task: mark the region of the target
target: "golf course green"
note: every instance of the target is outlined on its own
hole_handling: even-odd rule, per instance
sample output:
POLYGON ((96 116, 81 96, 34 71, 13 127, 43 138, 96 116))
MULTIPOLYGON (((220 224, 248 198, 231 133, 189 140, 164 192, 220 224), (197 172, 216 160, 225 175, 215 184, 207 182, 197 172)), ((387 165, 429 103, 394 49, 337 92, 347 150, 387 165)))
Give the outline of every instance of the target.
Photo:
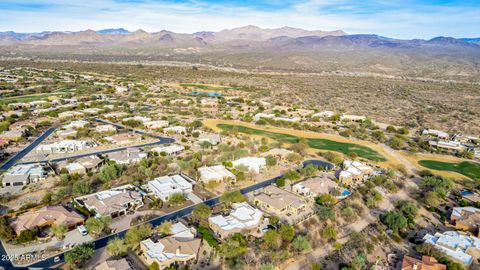
POLYGON ((448 171, 459 173, 473 179, 480 179, 480 163, 465 161, 457 163, 453 163, 437 161, 433 160, 421 160, 417 162, 422 166, 431 169, 435 170, 448 171))
MULTIPOLYGON (((386 159, 381 155, 374 150, 368 147, 356 144, 340 142, 326 139, 312 138, 306 138, 306 142, 309 147, 317 149, 324 150, 339 152, 345 154, 355 153, 360 157, 374 161, 385 161, 386 159)), ((299 137, 287 134, 266 131, 247 127, 239 125, 219 124, 218 123, 217 127, 223 130, 231 131, 232 130, 243 133, 248 134, 263 136, 281 142, 292 144, 296 143, 300 141, 299 137)))

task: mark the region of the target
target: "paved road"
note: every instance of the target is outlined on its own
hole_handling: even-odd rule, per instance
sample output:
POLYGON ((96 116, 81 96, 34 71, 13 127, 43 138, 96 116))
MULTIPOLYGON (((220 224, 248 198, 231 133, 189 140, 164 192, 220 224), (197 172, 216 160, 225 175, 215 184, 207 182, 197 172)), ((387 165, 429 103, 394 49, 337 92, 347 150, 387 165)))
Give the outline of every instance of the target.
POLYGON ((94 120, 99 123, 112 125, 120 129, 125 129, 130 132, 151 137, 159 140, 155 142, 138 145, 118 148, 93 152, 71 156, 60 158, 48 159, 32 161, 19 163, 20 164, 32 164, 37 163, 58 162, 72 159, 76 159, 89 156, 96 155, 102 155, 110 153, 122 151, 133 147, 138 148, 152 146, 157 145, 174 143, 176 139, 149 134, 143 131, 127 128, 125 126, 99 119, 94 120))
MULTIPOLYGON (((18 163, 21 164, 33 164, 38 163, 57 162, 72 159, 76 159, 89 156, 96 155, 101 155, 125 150, 129 148, 140 148, 144 147, 157 145, 162 144, 171 143, 169 139, 168 141, 158 141, 139 145, 124 147, 106 150, 97 151, 93 152, 65 157, 60 158, 46 159, 33 161, 23 162, 18 163)), ((176 140, 172 139, 174 143, 174 141, 176 140)), ((170 138, 166 138, 164 139, 168 139, 170 138)))
MULTIPOLYGON (((191 214, 196 204, 195 204, 164 215, 144 223, 149 223, 153 226, 157 226, 166 221, 172 220, 173 221, 187 216, 191 214)), ((49 269, 64 260, 64 253, 46 259, 29 265, 29 268, 49 269), (55 258, 57 258, 57 262, 55 262, 55 258)), ((275 183, 277 179, 278 179, 284 176, 279 174, 279 176, 263 181, 241 189, 240 188, 240 193, 245 194, 260 189, 275 183)), ((124 230, 93 241, 94 245, 97 250, 106 246, 109 240, 116 238, 123 238, 128 230, 124 230)), ((311 163, 328 168, 333 168, 333 164, 327 163, 329 162, 308 160, 303 163, 303 167, 311 163)), ((7 261, 1 260, 0 265, 7 269, 25 269, 13 266, 11 262, 7 261)), ((204 201, 208 206, 213 206, 219 203, 220 196, 204 201)), ((3 257, 7 255, 3 247, 3 244, 0 244, 0 256, 3 257)))
POLYGON ((42 142, 57 129, 53 127, 51 127, 44 133, 34 141, 26 147, 17 153, 0 166, 0 170, 7 170, 11 168, 15 163, 21 159, 36 147, 42 142))
POLYGON ((112 125, 118 128, 119 129, 126 129, 127 131, 142 135, 145 135, 154 138, 158 139, 164 143, 173 143, 175 140, 171 138, 166 138, 161 136, 150 134, 146 132, 139 130, 125 127, 125 126, 100 119, 96 119, 95 121, 99 123, 112 125))

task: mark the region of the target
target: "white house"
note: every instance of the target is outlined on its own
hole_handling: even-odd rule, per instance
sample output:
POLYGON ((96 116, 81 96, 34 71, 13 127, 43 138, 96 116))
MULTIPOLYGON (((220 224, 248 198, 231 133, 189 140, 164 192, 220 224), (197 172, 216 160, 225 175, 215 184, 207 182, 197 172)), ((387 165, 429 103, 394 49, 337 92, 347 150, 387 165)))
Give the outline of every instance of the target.
POLYGON ((156 120, 154 121, 150 121, 144 122, 145 127, 152 130, 159 129, 163 128, 168 127, 169 123, 168 121, 164 120, 156 120))
POLYGON ((313 113, 311 117, 314 118, 328 118, 332 117, 335 113, 332 111, 321 111, 323 112, 319 112, 314 114, 313 113))
POLYGON ((103 110, 99 108, 87 108, 81 111, 84 113, 94 115, 98 114, 103 110))
POLYGON ((64 139, 65 138, 75 138, 77 136, 78 132, 77 130, 72 130, 68 129, 70 130, 58 130, 56 131, 56 135, 60 138, 64 139))
POLYGON ((130 117, 122 119, 122 123, 123 122, 131 120, 137 121, 141 122, 144 126, 147 122, 151 122, 152 121, 151 118, 147 117, 137 116, 133 116, 135 117, 130 117))
POLYGON ((63 141, 56 142, 49 144, 44 144, 40 145, 36 148, 36 152, 39 153, 70 153, 79 151, 92 147, 96 145, 94 142, 75 140, 61 140, 63 141))
POLYGON ((275 114, 262 113, 258 113, 253 117, 254 121, 257 121, 261 119, 271 119, 275 117, 275 114))
POLYGON ((167 133, 175 133, 179 134, 182 133, 186 133, 187 130, 186 127, 182 126, 175 126, 171 127, 168 127, 163 129, 164 132, 167 133))
POLYGON ((213 145, 216 145, 221 142, 221 138, 219 134, 209 133, 203 133, 201 134, 200 134, 198 139, 198 143, 207 142, 213 145))
POLYGON ((430 140, 429 143, 429 145, 436 148, 443 149, 449 151, 462 151, 466 148, 465 147, 461 142, 455 141, 442 141, 444 140, 436 141, 430 140))
POLYGON ((38 164, 23 164, 21 165, 16 165, 12 167, 6 172, 4 173, 2 181, 3 186, 23 186, 28 184, 32 182, 37 182, 43 180, 47 177, 47 173, 44 168, 44 167, 38 164))
POLYGON ((274 117, 273 120, 278 121, 290 122, 293 123, 300 122, 301 119, 298 117, 294 117, 290 118, 286 117, 274 117))
POLYGON ((449 138, 449 134, 445 132, 433 129, 425 129, 422 131, 422 135, 429 135, 437 137, 440 139, 447 139, 449 138))
POLYGON ((250 172, 259 173, 260 173, 263 168, 265 168, 266 164, 266 160, 265 158, 253 157, 245 157, 239 159, 232 162, 233 166, 234 167, 238 167, 236 166, 242 165, 248 168, 250 172))
POLYGON ((159 153, 159 154, 163 152, 169 155, 179 154, 181 152, 185 149, 184 146, 177 144, 173 144, 171 145, 165 146, 161 146, 153 148, 150 150, 153 152, 159 153))
POLYGON ((191 262, 196 259, 201 243, 201 239, 195 237, 195 228, 188 228, 179 222, 172 225, 172 235, 160 239, 156 242, 149 238, 140 242, 140 248, 142 252, 141 258, 147 266, 156 263, 159 267, 159 269, 164 269, 173 264, 187 265, 191 262))
POLYGON ((95 131, 99 133, 113 133, 117 131, 116 127, 112 125, 108 124, 104 124, 106 125, 99 125, 95 127, 95 131))
POLYGON ((143 206, 142 194, 136 190, 136 188, 132 185, 126 185, 117 187, 91 194, 75 198, 74 201, 78 204, 90 210, 95 212, 97 216, 110 216, 113 218, 124 215, 129 211, 135 210, 139 207, 143 206))
POLYGON ((207 183, 211 181, 218 181, 216 182, 232 179, 230 180, 235 180, 236 178, 234 174, 229 171, 222 165, 216 165, 218 166, 204 167, 198 168, 198 171, 200 175, 200 181, 207 183))
POLYGON ((434 234, 436 235, 426 234, 423 239, 427 243, 433 245, 442 252, 456 261, 468 266, 471 265, 475 258, 471 254, 479 254, 480 248, 480 239, 476 237, 454 231, 447 231, 443 233, 438 232, 434 234))
POLYGON ((58 118, 61 119, 71 118, 84 116, 84 114, 80 112, 74 111, 66 111, 58 114, 58 118))
POLYGON ((85 174, 86 172, 86 168, 81 164, 77 162, 73 162, 71 163, 67 163, 64 167, 68 172, 70 174, 85 174))
POLYGON ((139 162, 142 159, 148 157, 147 153, 142 152, 139 148, 127 148, 126 150, 107 154, 107 156, 110 160, 114 161, 118 164, 122 165, 126 165, 139 162))
POLYGON ((364 121, 368 118, 366 116, 350 115, 341 115, 340 120, 346 120, 358 122, 364 121))
POLYGON ((159 198, 164 201, 168 201, 171 195, 175 193, 179 193, 183 195, 188 192, 193 192, 193 186, 191 182, 181 175, 173 175, 171 176, 164 176, 156 178, 148 182, 147 186, 149 190, 159 198))
POLYGON ((255 236, 261 236, 264 228, 268 225, 268 219, 264 220, 263 217, 263 212, 258 209, 253 207, 246 202, 242 203, 237 203, 233 204, 231 212, 227 215, 220 215, 212 216, 208 219, 210 228, 213 230, 216 235, 223 239, 224 239, 235 233, 245 232, 255 236))
POLYGON ((73 121, 68 124, 63 126, 62 128, 66 130, 73 129, 78 129, 86 127, 89 123, 88 121, 82 120, 76 120, 78 121, 73 121))
POLYGON ((350 185, 354 185, 358 183, 355 181, 362 181, 368 176, 372 175, 374 173, 374 169, 370 166, 358 161, 353 161, 345 160, 343 163, 343 169, 338 172, 338 179, 345 184, 350 185))

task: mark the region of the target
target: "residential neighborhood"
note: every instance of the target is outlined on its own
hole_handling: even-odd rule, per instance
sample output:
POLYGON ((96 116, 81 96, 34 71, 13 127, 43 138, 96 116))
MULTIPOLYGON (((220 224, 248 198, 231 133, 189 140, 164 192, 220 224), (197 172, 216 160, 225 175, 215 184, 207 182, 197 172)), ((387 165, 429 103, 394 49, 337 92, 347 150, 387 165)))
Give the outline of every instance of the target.
POLYGON ((339 111, 332 107, 320 107, 276 101, 240 87, 138 80, 116 77, 54 71, 1 69, 10 76, 21 76, 25 71, 41 85, 43 76, 60 76, 67 89, 60 93, 50 93, 28 102, 16 102, 21 96, 11 96, 0 111, 1 204, 0 235, 5 252, 15 267, 87 269, 369 269, 477 269, 480 257, 480 198, 478 181, 479 143, 478 136, 424 126, 410 127, 378 122, 356 111, 339 111), (68 82, 73 75, 77 82, 68 82))

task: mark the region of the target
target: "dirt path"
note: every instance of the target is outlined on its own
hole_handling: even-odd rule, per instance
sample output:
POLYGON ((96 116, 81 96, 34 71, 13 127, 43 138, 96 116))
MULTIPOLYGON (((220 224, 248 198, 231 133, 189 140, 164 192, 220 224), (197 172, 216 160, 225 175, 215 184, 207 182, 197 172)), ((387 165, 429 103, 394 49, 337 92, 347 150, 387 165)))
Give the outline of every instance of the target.
POLYGON ((413 174, 417 172, 418 170, 418 168, 414 165, 402 155, 397 151, 393 149, 388 146, 383 144, 379 144, 382 148, 392 156, 401 164, 405 167, 410 174, 413 174))

